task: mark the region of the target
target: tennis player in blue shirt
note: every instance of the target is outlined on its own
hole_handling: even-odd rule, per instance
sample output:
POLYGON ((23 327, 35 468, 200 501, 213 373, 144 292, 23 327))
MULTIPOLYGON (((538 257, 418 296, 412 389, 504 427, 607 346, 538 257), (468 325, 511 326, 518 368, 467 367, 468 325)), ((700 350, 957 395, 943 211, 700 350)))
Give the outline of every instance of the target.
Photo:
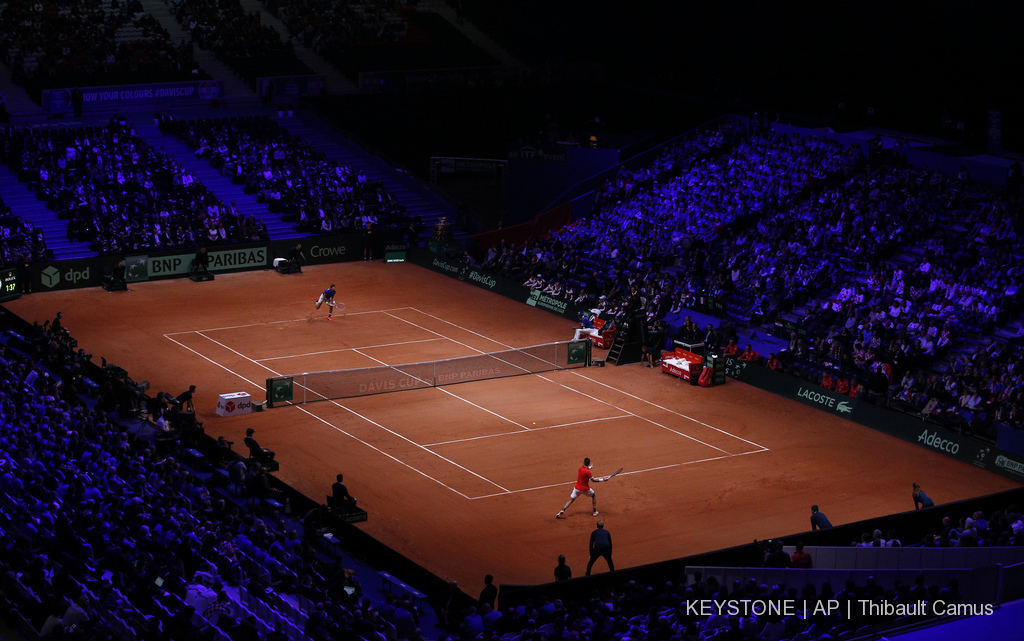
POLYGON ((335 306, 334 298, 336 294, 335 284, 331 284, 319 297, 315 304, 318 310, 323 304, 327 304, 329 308, 328 316, 328 320, 332 320, 332 316, 335 306))

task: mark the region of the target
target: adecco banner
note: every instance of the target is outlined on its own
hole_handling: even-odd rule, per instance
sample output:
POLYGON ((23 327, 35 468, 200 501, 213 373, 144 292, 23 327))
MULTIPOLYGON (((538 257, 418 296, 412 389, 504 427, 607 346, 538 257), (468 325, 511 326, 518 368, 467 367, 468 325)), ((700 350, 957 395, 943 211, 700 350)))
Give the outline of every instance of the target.
POLYGON ((729 377, 853 421, 870 428, 935 451, 1024 483, 1024 462, 992 445, 955 433, 944 428, 867 402, 850 398, 812 384, 798 377, 770 370, 731 357, 726 359, 726 372, 729 377))
POLYGON ((453 261, 432 252, 418 251, 410 251, 408 260, 415 264, 452 277, 525 304, 549 311, 574 320, 578 318, 579 313, 587 310, 569 300, 544 294, 537 290, 530 290, 521 283, 482 270, 457 261, 453 261))

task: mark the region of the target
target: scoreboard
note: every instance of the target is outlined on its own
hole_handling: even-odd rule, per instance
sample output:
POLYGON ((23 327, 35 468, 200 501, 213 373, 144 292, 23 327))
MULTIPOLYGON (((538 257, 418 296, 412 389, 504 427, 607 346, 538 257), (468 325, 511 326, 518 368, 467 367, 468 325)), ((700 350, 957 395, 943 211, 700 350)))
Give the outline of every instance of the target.
POLYGON ((20 297, 22 293, 18 267, 4 267, 0 272, 0 302, 6 301, 20 297))

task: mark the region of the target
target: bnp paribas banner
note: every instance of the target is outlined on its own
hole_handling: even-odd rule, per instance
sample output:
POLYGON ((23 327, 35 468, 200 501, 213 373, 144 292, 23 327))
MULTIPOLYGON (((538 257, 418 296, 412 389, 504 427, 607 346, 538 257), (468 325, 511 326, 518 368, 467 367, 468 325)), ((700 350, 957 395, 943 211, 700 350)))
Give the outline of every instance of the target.
POLYGON ((149 279, 148 262, 149 258, 146 254, 139 256, 127 256, 124 261, 125 267, 126 281, 130 283, 145 281, 149 279))
MULTIPOLYGON (((192 270, 195 253, 154 256, 126 256, 126 271, 129 281, 136 282, 150 278, 185 275, 192 270)), ((263 246, 217 249, 209 251, 209 270, 214 272, 264 268, 269 265, 269 255, 267 247, 263 246)))

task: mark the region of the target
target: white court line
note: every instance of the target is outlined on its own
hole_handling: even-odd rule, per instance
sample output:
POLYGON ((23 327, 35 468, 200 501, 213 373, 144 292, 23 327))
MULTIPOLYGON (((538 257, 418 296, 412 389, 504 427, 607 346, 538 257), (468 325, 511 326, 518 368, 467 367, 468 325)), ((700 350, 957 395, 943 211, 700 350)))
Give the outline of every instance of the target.
POLYGON ((577 370, 570 370, 571 373, 579 377, 630 397, 648 404, 659 409, 672 413, 708 428, 767 451, 768 448, 715 427, 700 420, 662 406, 614 387, 592 378, 583 376, 577 370))
POLYGON ((444 340, 440 338, 429 338, 425 339, 365 346, 357 348, 347 348, 292 355, 257 359, 255 360, 260 363, 267 361, 288 359, 311 356, 338 353, 348 351, 357 351, 360 349, 369 349, 412 344, 444 340))
MULTIPOLYGON (((410 309, 418 313, 429 317, 447 324, 466 332, 485 339, 508 349, 517 349, 513 347, 505 344, 490 337, 453 323, 444 319, 412 307, 404 308, 405 309, 410 309)), ((482 350, 475 350, 485 354, 482 350)))
POLYGON ((504 436, 519 435, 525 434, 531 432, 536 432, 597 422, 627 418, 632 416, 622 415, 624 416, 605 417, 555 425, 552 425, 539 428, 531 428, 526 432, 521 431, 500 433, 457 439, 433 443, 425 444, 425 447, 430 447, 451 444, 504 436))
POLYGON ((721 448, 712 445, 682 432, 678 431, 647 418, 643 417, 591 395, 585 393, 553 380, 539 373, 537 377, 542 379, 588 398, 596 402, 613 408, 621 412, 625 412, 636 418, 701 444, 710 448, 731 456, 731 453, 721 448))
MULTIPOLYGON (((223 369, 244 381, 258 388, 260 387, 260 385, 248 379, 227 367, 189 347, 172 338, 166 333, 164 337, 187 350, 192 352, 198 356, 223 369)), ((191 333, 192 332, 180 332, 176 334, 191 333)))
MULTIPOLYGON (((434 385, 433 388, 450 395, 455 398, 473 406, 500 419, 513 424, 526 431, 531 429, 497 413, 481 406, 466 399, 459 397, 453 393, 441 387, 434 385)), ((365 357, 378 362, 384 366, 393 368, 401 373, 400 365, 396 366, 392 366, 385 362, 363 353, 356 349, 355 351, 365 357)))
MULTIPOLYGON (((434 315, 424 312, 415 308, 410 307, 410 309, 416 312, 447 324, 466 332, 485 339, 509 350, 517 350, 519 349, 508 345, 482 334, 455 324, 434 315)), ((530 374, 535 373, 517 364, 495 357, 498 360, 518 369, 523 370, 523 374, 530 374)), ((533 358, 550 366, 550 364, 539 357, 531 354, 526 354, 533 358)), ((487 354, 488 352, 462 344, 482 354, 487 354)))
POLYGON ((308 415, 322 422, 331 428, 357 441, 405 467, 446 488, 463 497, 471 500, 472 498, 451 487, 439 480, 430 476, 389 453, 360 439, 323 418, 316 415, 300 405, 297 408, 308 415))
MULTIPOLYGON (((484 351, 461 342, 413 322, 386 312, 385 313, 395 319, 406 323, 440 337, 467 348, 468 349, 482 354, 486 353, 484 351)), ((400 308, 402 309, 412 309, 415 311, 419 311, 414 308, 400 308)), ((503 344, 488 338, 499 345, 503 344)), ((482 335, 471 332, 479 336, 483 336, 482 335)), ((424 315, 431 316, 429 314, 424 315)))
MULTIPOLYGON (((392 434, 397 437, 404 440, 436 457, 453 465, 508 493, 507 489, 444 457, 394 432, 348 408, 332 400, 333 404, 392 434)), ((409 465, 386 453, 369 443, 355 436, 344 431, 323 419, 316 417, 333 428, 349 436, 358 442, 395 460, 400 462, 407 467, 464 497, 470 498, 460 492, 416 468, 409 465)), ((168 335, 164 335, 167 339, 247 382, 257 387, 259 385, 225 366, 172 338, 168 335)), ((217 344, 251 362, 255 361, 225 346, 213 339, 199 334, 208 340, 217 344)), ((256 363, 257 365, 266 369, 275 375, 280 375, 270 368, 256 363)), ((300 406, 295 406, 305 413, 315 416, 311 412, 300 406)))
MULTIPOLYGON (((571 370, 574 375, 621 393, 660 409, 665 410, 731 437, 767 451, 768 448, 715 427, 700 420, 662 406, 591 378, 582 375, 576 370, 571 370)), ((515 348, 487 336, 483 335, 434 315, 422 311, 414 307, 406 308, 439 321, 466 332, 479 336, 506 348, 511 349, 515 348)), ((481 349, 476 351, 483 353, 481 349)))
MULTIPOLYGON (((339 403, 333 399, 328 399, 335 405, 340 408, 344 409, 398 438, 405 441, 414 446, 421 449, 430 454, 503 490, 508 491, 500 485, 470 470, 439 454, 428 449, 403 435, 399 434, 339 403)), ((199 335, 214 343, 271 372, 275 375, 279 375, 278 373, 266 366, 261 364, 229 347, 199 332, 199 335)))
POLYGON ((350 408, 339 403, 335 400, 329 401, 336 406, 347 411, 386 432, 448 463, 453 466, 462 470, 506 492, 510 492, 506 488, 439 454, 430 450, 406 437, 391 430, 381 424, 374 421, 350 408))
POLYGON ((503 416, 493 411, 483 407, 466 399, 460 397, 442 387, 437 387, 438 390, 481 410, 507 422, 517 426, 521 428, 525 431, 531 431, 530 428, 511 419, 503 416))
MULTIPOLYGON (((708 446, 719 451, 725 452, 726 456, 686 462, 631 472, 630 474, 674 467, 724 458, 768 451, 768 448, 737 436, 679 412, 667 408, 614 387, 607 384, 585 376, 573 370, 575 375, 613 390, 652 406, 672 413, 736 439, 743 441, 760 449, 756 451, 746 452, 738 454, 731 454, 694 438, 661 425, 657 423, 631 413, 629 414, 680 435, 708 446)), ((563 483, 519 490, 509 490, 494 482, 428 449, 429 446, 421 445, 374 422, 332 399, 331 402, 338 407, 350 412, 396 437, 406 441, 459 468, 502 490, 503 492, 476 497, 469 497, 421 471, 403 462, 403 465, 430 479, 464 497, 474 500, 478 498, 484 498, 553 487, 566 484, 563 483)), ((229 372, 241 379, 255 386, 260 386, 217 362, 171 338, 172 335, 196 333, 247 360, 277 375, 279 374, 260 362, 250 358, 203 334, 202 332, 209 332, 250 327, 261 325, 308 321, 308 318, 280 321, 273 321, 233 326, 197 331, 185 331, 163 335, 171 341, 229 372)), ((411 310, 439 321, 466 332, 485 339, 498 345, 511 349, 516 349, 506 344, 433 315, 411 307, 402 307, 385 310, 352 313, 351 315, 379 313, 383 313, 402 322, 413 325, 442 339, 449 340, 454 343, 481 354, 488 353, 462 342, 397 316, 389 312, 411 310)), ((519 424, 471 402, 441 388, 437 388, 454 397, 462 400, 516 425, 519 424)), ((348 435, 355 440, 377 451, 382 451, 363 440, 351 435, 323 419, 317 418, 339 431, 348 435)), ((570 390, 593 399, 622 411, 626 411, 611 404, 559 383, 555 383, 570 390)), ((474 440, 478 438, 486 438, 499 435, 491 435, 482 437, 474 437, 465 440, 474 440)), ((300 405, 299 409, 308 414, 313 415, 300 405)), ((543 376, 539 377, 550 382, 555 382, 543 376)), ((534 431, 521 425, 527 431, 534 431)), ((525 432, 513 432, 508 434, 525 433, 525 432)), ((392 455, 385 454, 397 461, 392 455)), ((602 421, 611 419, 598 419, 602 421)))
MULTIPOLYGON (((313 317, 305 317, 305 318, 286 320, 270 321, 231 326, 176 332, 164 334, 165 337, 174 335, 196 333, 221 331, 226 330, 253 327, 267 325, 288 323, 303 322, 309 321, 313 317)), ((358 312, 346 312, 345 316, 365 315, 379 313, 386 313, 394 311, 399 311, 414 308, 408 307, 402 307, 383 310, 373 310, 358 312)))
MULTIPOLYGON (((727 455, 660 466, 627 472, 622 472, 619 476, 644 473, 666 469, 719 460, 730 458, 735 455, 727 455)), ((514 490, 508 493, 513 494, 569 485, 571 485, 575 482, 563 482, 559 483, 514 490)), ((506 495, 503 493, 495 493, 493 494, 470 497, 470 500, 474 500, 506 495)))
POLYGON ((401 369, 403 366, 414 365, 405 363, 396 365, 391 365, 381 360, 364 353, 359 350, 365 348, 354 348, 353 351, 367 359, 380 363, 382 367, 390 369, 404 376, 412 379, 421 383, 424 387, 414 388, 411 389, 427 389, 435 387, 432 381, 427 380, 401 369))

